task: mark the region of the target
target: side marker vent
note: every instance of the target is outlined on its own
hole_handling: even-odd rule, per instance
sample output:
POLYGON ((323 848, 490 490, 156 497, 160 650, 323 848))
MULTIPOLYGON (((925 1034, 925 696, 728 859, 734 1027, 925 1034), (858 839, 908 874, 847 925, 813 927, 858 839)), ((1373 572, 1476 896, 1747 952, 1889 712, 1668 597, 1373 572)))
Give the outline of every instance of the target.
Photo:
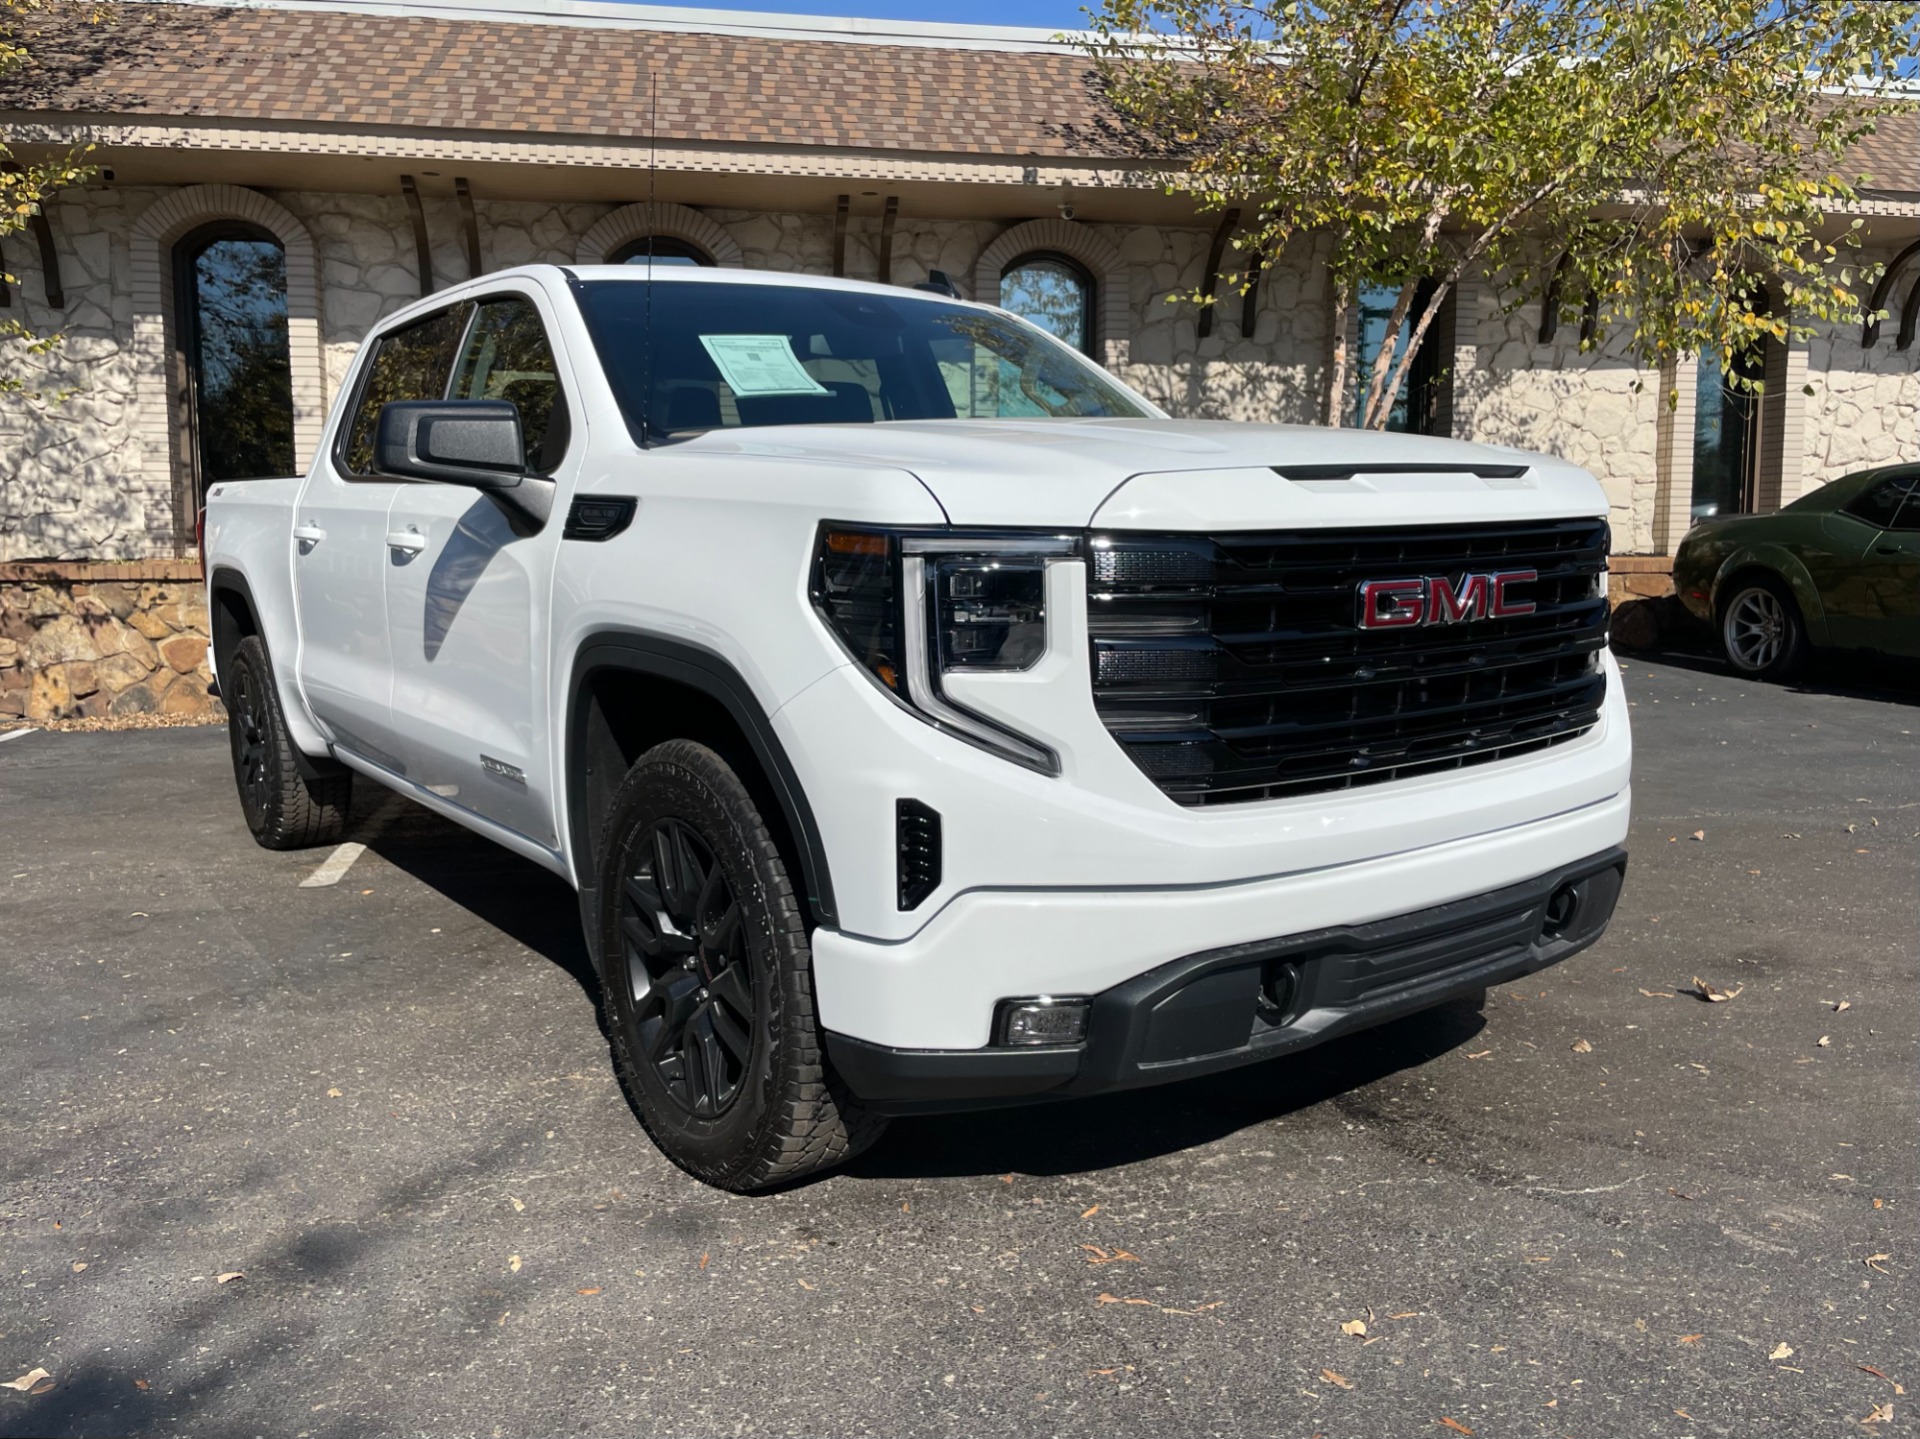
POLYGON ((634 497, 604 496, 587 496, 574 499, 563 530, 564 539, 595 542, 608 540, 622 532, 631 524, 638 502, 634 497))
POLYGON ((938 813, 917 799, 900 799, 896 803, 898 909, 908 912, 918 907, 940 884, 942 867, 941 819, 938 813))

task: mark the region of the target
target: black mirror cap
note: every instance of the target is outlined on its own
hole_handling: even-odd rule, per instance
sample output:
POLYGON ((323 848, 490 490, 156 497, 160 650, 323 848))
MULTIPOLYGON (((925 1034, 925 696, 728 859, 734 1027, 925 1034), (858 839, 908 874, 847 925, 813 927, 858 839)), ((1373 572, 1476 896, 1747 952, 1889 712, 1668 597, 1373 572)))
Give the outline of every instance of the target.
POLYGON ((525 447, 518 407, 510 401, 494 400, 394 401, 381 406, 375 437, 375 470, 386 475, 468 486, 484 490, 508 490, 516 488, 526 473, 525 447))

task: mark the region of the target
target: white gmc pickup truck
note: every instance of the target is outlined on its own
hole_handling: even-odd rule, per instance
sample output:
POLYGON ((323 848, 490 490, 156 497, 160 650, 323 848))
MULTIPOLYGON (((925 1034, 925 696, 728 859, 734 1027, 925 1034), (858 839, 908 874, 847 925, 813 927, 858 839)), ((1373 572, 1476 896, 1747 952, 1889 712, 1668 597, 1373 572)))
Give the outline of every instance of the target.
POLYGON ((1066 346, 1009 314, 935 293, 742 271, 530 266, 441 291, 386 320, 360 351, 309 475, 214 486, 203 533, 216 656, 243 816, 263 846, 311 846, 341 835, 356 778, 384 785, 565 877, 577 888, 620 1074, 658 1146, 701 1180, 743 1191, 782 1182, 857 1153, 893 1114, 1004 1104, 1154 1084, 1271 1058, 1531 972, 1595 942, 1624 878, 1630 770, 1628 713, 1607 644, 1606 500, 1588 473, 1549 458, 1433 438, 1173 419, 1066 346))

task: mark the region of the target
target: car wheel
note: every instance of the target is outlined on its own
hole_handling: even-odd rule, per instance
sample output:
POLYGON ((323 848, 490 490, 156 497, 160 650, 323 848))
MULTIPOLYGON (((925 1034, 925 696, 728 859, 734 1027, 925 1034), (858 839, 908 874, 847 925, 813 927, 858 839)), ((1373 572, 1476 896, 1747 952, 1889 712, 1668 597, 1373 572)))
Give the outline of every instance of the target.
POLYGON ((1719 630, 1722 649, 1731 667, 1743 674, 1771 681, 1790 678, 1804 663, 1808 646, 1805 626, 1797 604, 1787 586, 1769 576, 1737 581, 1721 604, 1719 630))
POLYGON ((651 749, 632 767, 612 801, 602 850, 597 913, 601 981, 608 1032, 626 1091, 650 1136, 670 1159, 707 1184, 742 1192, 766 1188, 845 1161, 877 1139, 886 1121, 866 1111, 827 1067, 813 999, 810 948, 801 908, 777 846, 743 784, 719 754, 700 744, 675 739, 651 749))
POLYGON ((303 774, 285 722, 264 644, 256 635, 242 639, 229 661, 221 666, 221 697, 226 707, 234 773, 243 815, 254 840, 266 849, 289 850, 336 842, 343 832, 351 803, 352 774, 346 771, 310 778, 303 774))

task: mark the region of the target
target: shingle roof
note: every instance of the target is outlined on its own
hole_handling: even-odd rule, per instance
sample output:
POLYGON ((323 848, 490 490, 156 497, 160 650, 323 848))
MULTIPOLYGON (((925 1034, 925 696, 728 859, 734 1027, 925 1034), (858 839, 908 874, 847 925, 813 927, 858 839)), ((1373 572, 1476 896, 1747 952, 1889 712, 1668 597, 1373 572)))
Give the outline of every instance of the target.
POLYGON ((0 80, 0 109, 446 129, 541 135, 637 137, 649 134, 649 75, 658 72, 659 137, 685 141, 1004 155, 1095 156, 1127 153, 1122 134, 1093 92, 1089 61, 1075 54, 961 49, 328 12, 140 3, 110 7, 102 24, 88 24, 86 8, 54 3, 25 22, 36 64, 0 80))
MULTIPOLYGON (((1141 149, 1099 97, 1091 64, 1078 53, 760 37, 682 31, 198 4, 136 3, 105 7, 54 0, 24 21, 36 63, 0 78, 0 109, 392 129, 463 130, 508 136, 640 138, 649 134, 649 77, 658 74, 658 138, 671 141, 1056 158, 1126 158, 1141 149)), ((1852 157, 1877 190, 1920 194, 1920 113, 1886 117, 1852 157)))

